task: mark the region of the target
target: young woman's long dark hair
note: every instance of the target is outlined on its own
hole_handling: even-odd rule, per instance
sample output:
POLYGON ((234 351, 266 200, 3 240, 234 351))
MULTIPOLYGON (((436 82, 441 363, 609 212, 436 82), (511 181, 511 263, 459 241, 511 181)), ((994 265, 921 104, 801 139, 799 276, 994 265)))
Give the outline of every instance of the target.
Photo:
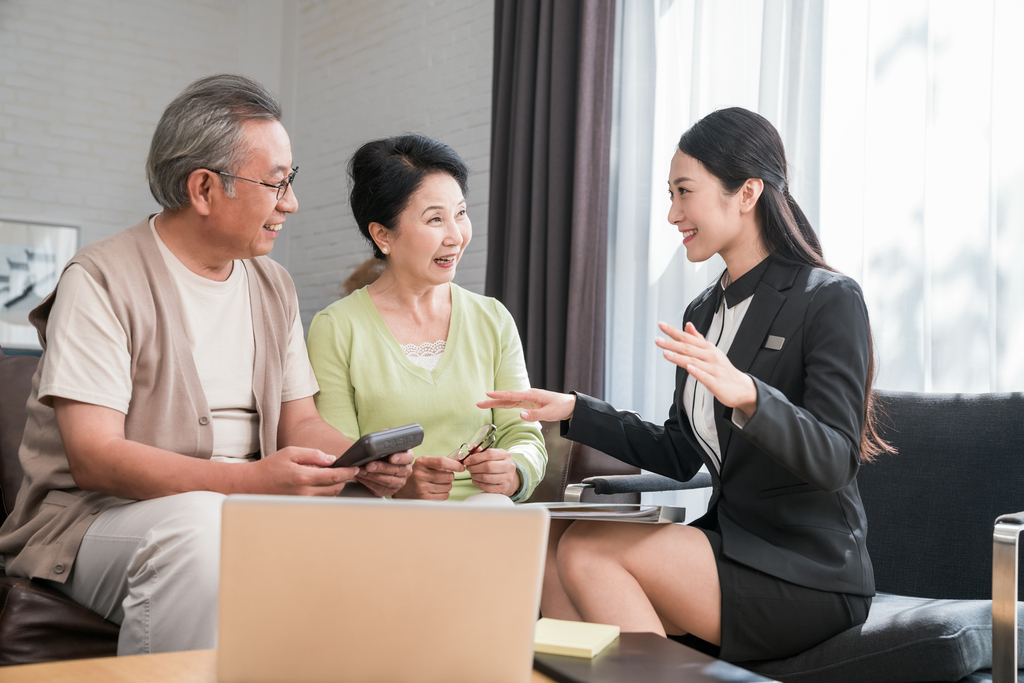
MULTIPOLYGON (((756 207, 761 228, 760 235, 766 252, 783 261, 836 271, 825 263, 820 242, 808 219, 789 192, 787 164, 782 140, 775 128, 768 120, 758 114, 739 107, 716 110, 703 118, 683 134, 678 144, 679 151, 697 160, 720 181, 727 192, 733 195, 750 178, 762 179, 764 186, 756 207)), ((872 387, 875 371, 873 347, 869 329, 869 364, 865 386, 864 425, 861 436, 860 450, 862 461, 869 462, 880 453, 892 453, 895 449, 882 439, 876 428, 878 409, 872 387)))

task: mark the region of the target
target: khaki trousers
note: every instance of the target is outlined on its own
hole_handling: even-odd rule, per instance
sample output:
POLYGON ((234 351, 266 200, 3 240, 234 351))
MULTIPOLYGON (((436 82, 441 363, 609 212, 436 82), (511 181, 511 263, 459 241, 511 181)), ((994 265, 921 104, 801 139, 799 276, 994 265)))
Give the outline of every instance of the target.
POLYGON ((118 647, 118 656, 162 652, 216 648, 221 513, 224 495, 208 492, 192 492, 116 506, 99 515, 84 537, 70 575, 66 584, 50 584, 77 602, 121 626, 118 647))

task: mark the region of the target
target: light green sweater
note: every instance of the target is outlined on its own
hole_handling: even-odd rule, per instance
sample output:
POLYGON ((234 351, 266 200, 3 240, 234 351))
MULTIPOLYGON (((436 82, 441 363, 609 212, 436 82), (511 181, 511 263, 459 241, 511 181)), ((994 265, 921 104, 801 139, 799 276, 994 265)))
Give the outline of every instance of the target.
MULTIPOLYGON (((417 455, 447 456, 467 440, 484 424, 493 423, 498 427, 496 447, 510 451, 524 484, 513 500, 527 499, 543 476, 547 460, 539 423, 522 421, 517 410, 481 410, 474 403, 485 399, 486 391, 526 389, 530 386, 518 332, 510 313, 495 299, 476 295, 451 283, 452 315, 444 353, 433 373, 414 364, 402 350, 364 288, 328 306, 314 317, 308 335, 309 356, 321 391, 314 397, 321 417, 353 440, 370 432, 417 422, 424 427, 424 442, 414 450, 417 455)), ((457 473, 449 500, 461 500, 478 491, 467 472, 457 473)))

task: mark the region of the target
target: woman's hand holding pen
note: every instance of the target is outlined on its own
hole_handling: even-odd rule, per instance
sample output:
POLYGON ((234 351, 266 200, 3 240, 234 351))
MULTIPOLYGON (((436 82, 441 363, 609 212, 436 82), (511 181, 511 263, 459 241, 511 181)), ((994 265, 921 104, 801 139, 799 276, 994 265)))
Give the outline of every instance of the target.
POLYGON ((476 404, 481 409, 523 409, 520 414, 522 419, 528 421, 541 421, 552 422, 570 419, 575 408, 576 396, 532 388, 527 390, 517 391, 494 391, 486 393, 490 400, 481 401, 476 404))
POLYGON ((757 389, 751 377, 737 369, 723 352, 704 338, 691 323, 687 322, 684 330, 680 330, 664 322, 659 322, 659 327, 669 338, 656 337, 656 344, 663 349, 665 358, 685 370, 708 389, 721 404, 742 411, 749 419, 757 409, 757 389))

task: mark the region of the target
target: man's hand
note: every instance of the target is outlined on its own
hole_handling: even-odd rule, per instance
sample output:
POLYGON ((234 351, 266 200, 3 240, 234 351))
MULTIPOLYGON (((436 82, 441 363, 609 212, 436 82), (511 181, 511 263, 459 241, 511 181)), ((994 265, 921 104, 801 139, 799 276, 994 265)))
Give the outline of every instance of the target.
POLYGON ((198 490, 214 491, 226 494, 237 493, 292 494, 333 496, 358 474, 357 468, 327 468, 336 458, 317 449, 293 446, 284 448, 256 462, 243 464, 233 464, 186 456, 126 439, 124 433, 125 414, 106 407, 55 397, 54 402, 56 417, 74 480, 82 489, 111 494, 122 498, 140 500, 198 490))
MULTIPOLYGON (((314 447, 340 456, 354 443, 322 419, 317 411, 312 396, 303 399, 282 403, 281 419, 279 425, 279 444, 314 447)), ((367 464, 362 469, 348 468, 356 474, 349 478, 360 482, 376 496, 386 496, 394 494, 405 485, 411 473, 414 456, 410 450, 391 455, 389 459, 367 464)))
POLYGON ((451 492, 455 472, 461 472, 466 469, 462 464, 455 460, 446 457, 422 456, 415 460, 412 466, 412 473, 404 487, 394 494, 394 498, 406 498, 436 500, 447 500, 451 492))
POLYGON ((385 459, 371 462, 359 469, 355 479, 367 487, 375 495, 379 497, 393 496, 405 486, 413 470, 414 453, 409 450, 393 454, 385 459))
POLYGON ((489 493, 494 493, 511 496, 516 492, 521 484, 517 470, 509 452, 505 450, 496 448, 491 448, 468 456, 463 462, 466 468, 470 472, 473 484, 483 491, 489 493))
POLYGON ((247 488, 253 493, 284 495, 336 496, 348 481, 355 479, 358 473, 358 468, 329 468, 336 458, 317 449, 298 447, 285 447, 254 463, 234 466, 251 468, 252 480, 247 488))

